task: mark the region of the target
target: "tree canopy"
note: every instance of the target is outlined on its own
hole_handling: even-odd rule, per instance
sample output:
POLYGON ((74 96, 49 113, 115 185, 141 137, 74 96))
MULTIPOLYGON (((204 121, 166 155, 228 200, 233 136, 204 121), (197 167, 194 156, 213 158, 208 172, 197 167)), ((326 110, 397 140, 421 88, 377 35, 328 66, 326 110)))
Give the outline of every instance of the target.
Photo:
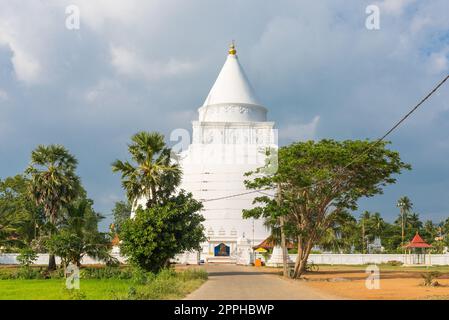
POLYGON ((263 168, 247 174, 253 179, 245 181, 249 189, 277 189, 277 199, 264 194, 254 200, 262 206, 244 211, 244 217, 250 217, 285 216, 285 233, 297 243, 298 251, 294 276, 299 277, 304 272, 308 255, 313 247, 323 236, 344 210, 357 210, 357 201, 362 197, 371 197, 382 192, 383 187, 396 181, 395 175, 406 169, 411 169, 410 165, 401 161, 399 154, 386 148, 387 143, 356 140, 335 141, 326 139, 317 142, 311 141, 294 143, 288 146, 282 147, 278 150, 278 171, 270 175, 262 175, 263 168))

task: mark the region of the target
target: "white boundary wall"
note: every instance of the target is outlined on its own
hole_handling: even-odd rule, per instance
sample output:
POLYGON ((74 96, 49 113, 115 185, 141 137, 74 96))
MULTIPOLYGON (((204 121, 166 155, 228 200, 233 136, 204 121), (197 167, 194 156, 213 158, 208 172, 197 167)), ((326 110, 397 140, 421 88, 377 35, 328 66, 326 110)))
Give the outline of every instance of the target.
MULTIPOLYGON (((308 261, 317 264, 342 265, 352 265, 375 264, 386 263, 390 261, 397 261, 404 262, 404 254, 310 254, 308 261)), ((449 254, 434 254, 426 256, 430 256, 430 263, 433 265, 449 265, 449 254)), ((17 260, 18 253, 9 253, 7 254, 0 254, 0 265, 14 265, 19 264, 17 260)), ((173 260, 179 263, 197 264, 197 259, 196 254, 189 254, 188 256, 184 255, 179 255, 173 260)), ((48 265, 49 254, 39 254, 35 264, 38 265, 48 265)), ((84 257, 81 263, 85 265, 102 264, 102 262, 89 257, 84 257)), ((116 252, 113 256, 123 263, 125 263, 126 259, 118 254, 116 252)), ((296 260, 296 254, 289 254, 292 261, 296 260)), ((60 260, 57 256, 56 263, 60 264, 60 260)))
MULTIPOLYGON (((308 261, 315 264, 346 265, 378 264, 382 263, 386 263, 390 261, 399 261, 404 263, 405 259, 403 254, 310 254, 308 261)), ((426 255, 426 257, 430 257, 430 263, 433 265, 449 265, 449 254, 433 254, 429 255, 426 255)), ((296 254, 289 254, 290 258, 294 261, 296 260, 296 254)))
MULTIPOLYGON (((19 263, 17 260, 18 253, 7 253, 5 254, 0 254, 0 265, 18 265, 19 263)), ((37 259, 34 264, 37 265, 48 265, 49 258, 49 254, 38 254, 37 259)), ((87 256, 85 256, 81 261, 81 265, 86 265, 103 264, 103 262, 97 260, 87 256)), ((118 254, 112 254, 112 256, 118 259, 121 263, 125 263, 126 259, 118 254)), ((56 256, 56 263, 60 265, 60 258, 56 256)))

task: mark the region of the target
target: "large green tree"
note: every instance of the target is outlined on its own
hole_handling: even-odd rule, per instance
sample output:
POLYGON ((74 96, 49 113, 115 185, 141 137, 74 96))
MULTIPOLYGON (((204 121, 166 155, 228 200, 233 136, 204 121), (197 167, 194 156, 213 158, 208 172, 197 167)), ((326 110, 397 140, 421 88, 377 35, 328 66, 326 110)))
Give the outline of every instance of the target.
POLYGON ((357 210, 357 200, 363 197, 371 197, 382 192, 383 187, 396 181, 394 175, 399 173, 404 169, 409 169, 411 166, 401 161, 399 154, 386 148, 386 142, 322 140, 318 142, 311 141, 294 143, 279 149, 278 156, 278 171, 270 175, 261 175, 264 171, 260 169, 248 174, 254 177, 246 182, 247 187, 253 189, 278 189, 280 201, 276 202, 272 197, 265 195, 256 198, 255 202, 263 205, 253 209, 244 211, 244 218, 252 217, 256 218, 281 214, 287 217, 285 228, 286 232, 295 237, 298 249, 298 254, 295 262, 294 277, 298 278, 304 273, 308 257, 312 248, 321 238, 343 210, 357 210), (278 204, 280 210, 270 210, 278 204))
POLYGON ((69 262, 80 266, 82 258, 87 255, 102 261, 109 262, 113 260, 109 253, 111 246, 111 241, 110 237, 107 233, 103 233, 98 230, 98 224, 104 217, 93 209, 93 201, 84 197, 80 198, 68 205, 64 215, 61 220, 60 225, 60 229, 58 233, 53 235, 47 242, 50 252, 60 257, 65 267, 69 262))
POLYGON ((132 203, 136 211, 134 218, 121 220, 119 224, 121 244, 120 249, 132 264, 146 270, 156 272, 169 264, 170 259, 179 253, 190 250, 199 249, 201 242, 205 241, 202 223, 204 219, 199 212, 203 205, 194 199, 190 193, 186 194, 183 190, 177 190, 181 180, 181 171, 175 157, 165 143, 163 135, 157 133, 139 132, 133 136, 128 147, 133 162, 116 160, 112 166, 113 172, 121 172, 122 178, 122 185, 127 194, 128 201, 132 203), (147 200, 146 206, 142 208, 136 208, 136 201, 142 198, 147 200))
POLYGON ((124 222, 121 228, 120 236, 121 240, 120 248, 121 252, 128 258, 130 263, 147 271, 158 272, 161 268, 169 266, 170 259, 179 253, 192 250, 199 250, 201 242, 205 241, 203 222, 204 218, 199 212, 202 207, 201 203, 193 199, 191 195, 181 191, 179 194, 145 209, 141 208, 137 209, 135 217, 124 222))
POLYGON ((113 232, 120 233, 121 227, 125 221, 129 219, 131 214, 132 207, 130 202, 128 201, 120 201, 116 202, 112 211, 114 219, 114 228, 113 232))
POLYGON ((140 132, 132 136, 131 141, 128 148, 132 161, 126 161, 116 160, 112 165, 113 172, 120 172, 122 179, 122 186, 126 192, 128 200, 134 205, 138 199, 143 198, 147 199, 147 207, 157 203, 162 199, 168 197, 175 189, 180 182, 181 176, 181 171, 179 166, 172 154, 171 149, 167 147, 164 141, 164 136, 156 132, 140 132))
MULTIPOLYGON (((40 145, 31 153, 31 161, 26 171, 29 181, 29 193, 37 205, 43 208, 47 219, 51 226, 50 235, 54 234, 57 229, 58 220, 60 219, 63 208, 67 207, 78 195, 80 191, 80 181, 75 172, 77 164, 76 158, 64 147, 60 145, 40 145)), ((50 253, 49 266, 50 271, 56 269, 55 256, 50 253)))
POLYGON ((21 247, 25 245, 30 245, 31 241, 38 236, 39 229, 43 227, 44 219, 42 210, 36 206, 35 202, 31 200, 27 191, 27 185, 28 181, 21 175, 17 175, 13 177, 9 177, 4 180, 0 180, 0 238, 4 240, 3 245, 7 250, 16 247, 21 247))

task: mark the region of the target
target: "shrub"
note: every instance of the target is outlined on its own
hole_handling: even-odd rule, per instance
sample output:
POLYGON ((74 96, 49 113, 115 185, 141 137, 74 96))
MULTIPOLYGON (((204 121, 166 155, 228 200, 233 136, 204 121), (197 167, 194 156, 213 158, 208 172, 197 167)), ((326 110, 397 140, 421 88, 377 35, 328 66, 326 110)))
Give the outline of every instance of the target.
POLYGON ((437 281, 433 281, 442 275, 441 272, 437 271, 433 271, 431 272, 426 272, 421 274, 422 277, 424 281, 423 284, 425 286, 437 286, 438 284, 438 282, 437 281))
POLYGON ((387 261, 386 263, 382 263, 383 265, 394 266, 399 266, 403 265, 403 262, 395 260, 390 260, 392 261, 387 261))
POLYGON ((126 256, 132 265, 156 273, 169 265, 170 259, 174 258, 176 254, 186 251, 195 250, 199 248, 201 243, 205 240, 203 223, 204 219, 199 212, 202 208, 202 204, 194 199, 191 194, 181 192, 176 196, 172 197, 161 203, 155 204, 146 209, 138 208, 135 217, 124 222, 121 229, 120 237, 122 241, 120 245, 121 253, 126 256))
POLYGON ((127 269, 122 269, 115 267, 107 266, 103 268, 84 268, 80 270, 80 275, 82 279, 132 279, 132 274, 131 270, 127 269))
POLYGON ((20 265, 25 267, 29 267, 31 265, 37 260, 37 256, 36 252, 32 249, 28 247, 24 248, 19 251, 19 255, 17 257, 17 261, 19 261, 20 265))

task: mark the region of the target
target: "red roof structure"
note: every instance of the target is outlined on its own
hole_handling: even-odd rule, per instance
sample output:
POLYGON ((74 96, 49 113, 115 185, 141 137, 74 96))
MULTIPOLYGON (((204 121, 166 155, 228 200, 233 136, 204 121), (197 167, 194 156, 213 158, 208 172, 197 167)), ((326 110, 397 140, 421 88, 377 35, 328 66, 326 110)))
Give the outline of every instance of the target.
MULTIPOLYGON (((263 248, 267 250, 267 249, 271 249, 276 245, 273 240, 271 236, 270 236, 259 244, 253 247, 253 249, 263 248)), ((289 242, 288 241, 286 245, 287 249, 291 249, 295 248, 294 244, 293 244, 289 242)))
POLYGON ((410 243, 404 246, 404 248, 431 248, 432 246, 424 241, 417 232, 416 234, 410 243))

